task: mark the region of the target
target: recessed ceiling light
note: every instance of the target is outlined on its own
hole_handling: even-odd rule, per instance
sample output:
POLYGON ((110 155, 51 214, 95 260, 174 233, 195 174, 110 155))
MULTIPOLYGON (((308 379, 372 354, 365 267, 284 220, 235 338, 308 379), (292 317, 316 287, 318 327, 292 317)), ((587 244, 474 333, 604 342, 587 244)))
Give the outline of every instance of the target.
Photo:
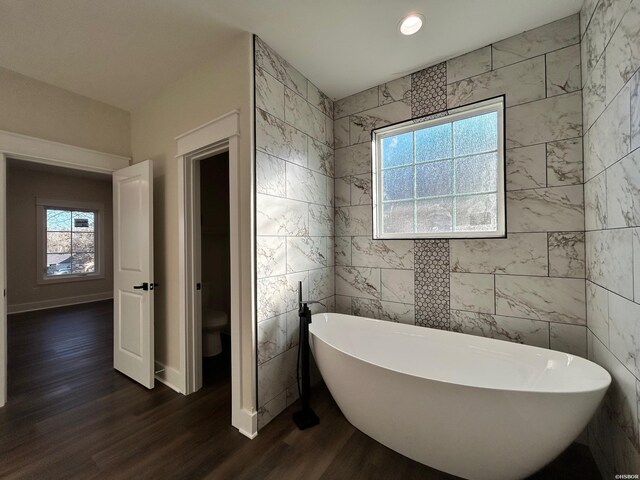
POLYGON ((401 22, 399 28, 400 32, 405 35, 412 35, 420 30, 424 22, 424 16, 418 13, 414 13, 405 17, 401 22))

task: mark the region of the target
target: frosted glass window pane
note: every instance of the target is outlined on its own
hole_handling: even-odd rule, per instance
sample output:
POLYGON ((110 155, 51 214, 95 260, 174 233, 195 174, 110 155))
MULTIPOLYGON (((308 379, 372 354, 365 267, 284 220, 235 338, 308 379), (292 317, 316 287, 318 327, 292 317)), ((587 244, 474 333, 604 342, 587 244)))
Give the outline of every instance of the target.
POLYGON ((414 197, 414 170, 412 166, 410 167, 402 167, 383 171, 383 190, 384 192, 383 201, 409 199, 414 197))
POLYGON ((451 158, 452 154, 452 146, 451 123, 449 123, 415 131, 416 145, 416 163, 447 158, 451 158))
POLYGON ((456 159, 456 193, 473 193, 494 192, 497 188, 498 166, 498 157, 497 153, 492 153, 456 159))
POLYGON ((398 202, 383 205, 383 217, 384 233, 414 233, 414 201, 408 202, 398 202))
POLYGON ((444 161, 432 162, 416 166, 416 182, 417 198, 424 197, 448 195, 452 193, 453 185, 453 164, 452 160, 446 160, 444 161))
POLYGON ((491 112, 481 115, 479 115, 454 122, 454 152, 455 156, 467 155, 492 151, 497 150, 498 144, 498 137, 497 126, 498 116, 496 112, 491 112))
POLYGON ((47 223, 47 231, 70 231, 71 227, 71 212, 66 210, 46 209, 47 223))
POLYGON ((420 200, 416 202, 417 231, 429 233, 446 232, 452 232, 452 213, 453 197, 445 198, 424 200, 420 200))
POLYGON ((413 132, 409 132, 404 134, 384 138, 382 142, 382 168, 387 168, 404 165, 411 164, 413 163, 413 132))
POLYGON ((472 232, 483 231, 494 231, 497 227, 497 199, 496 194, 489 194, 485 195, 479 195, 456 198, 456 223, 455 227, 456 231, 468 231, 472 232))

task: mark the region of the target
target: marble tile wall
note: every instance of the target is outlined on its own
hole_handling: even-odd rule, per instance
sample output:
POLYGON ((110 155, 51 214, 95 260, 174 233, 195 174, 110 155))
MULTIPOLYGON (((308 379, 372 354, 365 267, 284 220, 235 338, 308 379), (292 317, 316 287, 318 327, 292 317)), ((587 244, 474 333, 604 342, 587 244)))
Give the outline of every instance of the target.
POLYGON ((614 474, 640 473, 640 445, 638 421, 638 404, 640 400, 640 371, 637 360, 640 356, 640 244, 639 240, 640 226, 640 154, 638 136, 640 123, 640 0, 586 0, 581 11, 581 44, 583 93, 586 271, 587 316, 589 357, 609 370, 614 380, 604 403, 589 427, 589 443, 604 478, 612 478, 614 474))
POLYGON ((417 325, 448 329, 563 350, 586 357, 585 254, 582 139, 582 114, 579 16, 574 15, 335 102, 334 126, 336 165, 335 177, 336 229, 336 310, 346 313, 363 314, 394 321, 408 321, 404 314, 412 315, 417 325), (494 240, 421 240, 383 241, 371 240, 371 194, 361 195, 354 183, 362 184, 371 176, 370 129, 414 117, 422 116, 505 93, 507 108, 507 238, 494 240), (384 288, 385 279, 398 276, 406 282, 413 276, 414 288, 401 297, 390 295, 384 288))
MULTIPOLYGON (((260 39, 255 36, 256 200, 257 323, 258 357, 258 423, 260 428, 297 399, 296 370, 298 335, 297 296, 298 281, 303 281, 304 297, 322 301, 329 310, 334 310, 334 191, 333 102, 293 67, 260 39)), ((354 198, 362 191, 354 180, 354 198)))

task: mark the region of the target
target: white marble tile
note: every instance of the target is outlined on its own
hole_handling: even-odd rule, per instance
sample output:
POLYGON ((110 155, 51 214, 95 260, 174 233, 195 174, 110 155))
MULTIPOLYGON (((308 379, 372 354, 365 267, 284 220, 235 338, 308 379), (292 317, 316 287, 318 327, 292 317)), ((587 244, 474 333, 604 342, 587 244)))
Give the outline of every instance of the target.
POLYGON ((606 106, 606 78, 605 74, 606 62, 606 54, 603 55, 591 71, 589 75, 585 80, 585 84, 583 90, 583 128, 585 132, 589 129, 604 110, 606 106))
POLYGON ((358 266, 406 269, 412 269, 414 266, 414 244, 413 240, 374 240, 370 237, 360 236, 362 237, 353 237, 350 261, 351 265, 358 266))
POLYGON ((387 104, 356 114, 350 116, 350 124, 349 128, 350 138, 350 144, 357 144, 371 141, 371 130, 384 126, 411 118, 411 107, 402 101, 387 104))
POLYGON ((380 269, 376 268, 350 267, 337 266, 335 269, 336 273, 335 286, 336 290, 336 294, 357 297, 376 299, 380 299, 381 288, 380 284, 381 276, 380 269))
POLYGON ((635 472, 640 471, 640 454, 638 451, 638 442, 636 429, 631 429, 628 431, 622 431, 618 430, 613 437, 613 448, 614 456, 613 460, 615 471, 620 472, 635 472))
POLYGON ((304 134, 277 118, 258 109, 256 112, 256 148, 267 153, 300 165, 307 166, 307 140, 304 134))
POLYGON ((351 193, 350 195, 351 205, 372 205, 371 174, 365 174, 363 175, 358 175, 351 177, 350 188, 351 193))
POLYGON ((321 91, 312 83, 308 82, 307 86, 308 94, 308 100, 313 106, 317 108, 327 116, 333 119, 333 101, 326 95, 321 91))
POLYGON ((640 226, 640 149, 633 152, 609 168, 606 173, 607 199, 607 224, 609 228, 636 226, 640 226))
POLYGON ((295 384, 296 380, 297 349, 290 349, 281 354, 258 366, 258 404, 261 406, 283 393, 288 386, 295 384))
POLYGON ((309 274, 309 298, 313 300, 318 300, 323 302, 325 306, 321 311, 333 311, 332 306, 327 304, 329 299, 335 294, 335 269, 330 267, 328 268, 322 268, 310 271, 309 274))
POLYGON ((372 161, 371 154, 371 146, 369 142, 342 148, 336 149, 335 154, 335 178, 370 173, 372 161))
POLYGON ((638 71, 631 80, 630 89, 630 96, 631 114, 630 118, 631 128, 631 149, 633 150, 640 147, 640 71, 638 71))
POLYGON ((579 43, 579 18, 576 14, 565 18, 522 33, 493 44, 493 68, 498 68, 565 47, 579 43))
POLYGON ((337 236, 345 236, 372 235, 372 211, 370 206, 361 206, 339 207, 335 208, 335 231, 337 236))
POLYGON ((333 177, 325 176, 326 182, 326 195, 325 206, 335 207, 335 187, 334 183, 335 181, 333 177))
POLYGON ((450 263, 452 272, 496 273, 522 275, 537 275, 544 276, 548 275, 547 233, 513 233, 504 239, 450 240, 450 263))
POLYGON ((307 287, 307 273, 300 273, 263 278, 257 280, 257 317, 259 322, 287 312, 297 307, 297 297, 298 281, 303 281, 303 294, 306 298, 308 292, 307 287))
POLYGON ((632 229, 616 229, 586 232, 586 254, 587 276, 589 280, 602 286, 629 299, 633 298, 633 282, 632 229))
POLYGON ((334 144, 335 148, 345 147, 350 144, 350 136, 349 132, 350 126, 350 121, 349 116, 337 119, 333 122, 333 132, 334 144))
POLYGON ((414 305, 383 301, 372 299, 354 297, 352 300, 352 314, 358 316, 407 324, 415 325, 415 309, 414 305))
POLYGON ((334 118, 337 119, 379 106, 379 100, 378 87, 374 87, 334 102, 334 118))
POLYGON ((325 115, 320 111, 309 103, 302 97, 289 89, 285 89, 285 121, 299 130, 321 142, 326 142, 326 129, 325 115))
POLYGON ((450 307, 455 310, 461 310, 482 313, 495 314, 495 300, 494 275, 490 274, 460 273, 451 273, 450 278, 450 307))
POLYGON ((490 71, 492 67, 491 56, 491 46, 487 46, 453 58, 447 61, 447 82, 448 84, 490 71))
POLYGON ((585 278, 585 239, 584 232, 560 232, 556 233, 549 233, 549 275, 554 276, 572 278, 585 278))
POLYGON ((271 276, 282 275, 286 273, 286 237, 278 236, 262 236, 258 235, 256 238, 256 259, 257 277, 262 278, 271 276))
POLYGON ((336 295, 336 313, 351 315, 352 310, 351 309, 351 302, 352 297, 346 296, 336 295))
POLYGON ((258 350, 258 364, 261 364, 284 352, 286 348, 286 315, 282 314, 272 318, 264 320, 258 323, 257 334, 258 350))
POLYGON ((270 114, 284 121, 284 85, 260 68, 255 68, 255 84, 256 106, 270 114))
POLYGON ((330 177, 334 177, 334 154, 333 149, 322 143, 308 136, 308 168, 314 170, 330 177))
POLYGON ((510 232, 575 231, 584 230, 584 208, 583 189, 581 185, 568 186, 507 192, 507 229, 510 232))
POLYGON ((351 205, 351 177, 341 177, 334 180, 335 194, 335 206, 338 207, 347 206, 351 205))
POLYGON ((256 151, 256 187, 257 193, 261 193, 283 197, 286 195, 285 170, 285 161, 276 157, 267 154, 261 151, 256 151))
POLYGON ((597 6, 592 16, 584 36, 581 44, 582 54, 581 53, 582 61, 583 78, 593 69, 602 54, 609 39, 605 29, 605 11, 609 9, 611 2, 607 1, 600 1, 597 6))
POLYGON ((287 344, 286 349, 290 349, 296 347, 299 343, 299 322, 298 309, 287 312, 286 317, 286 324, 287 344))
POLYGON ((308 206, 309 210, 309 234, 313 236, 334 236, 334 211, 333 207, 311 204, 308 206))
POLYGON ((569 94, 556 96, 508 108, 506 112, 506 148, 512 148, 565 139, 580 137, 582 133, 582 111, 581 92, 574 92, 569 94))
POLYGON ((410 106, 411 104, 411 75, 408 75, 380 85, 379 86, 379 104, 382 105, 395 102, 396 101, 401 101, 410 106))
MULTIPOLYGON (((353 265, 358 266, 369 266, 369 265, 356 264, 352 264, 352 258, 351 237, 347 237, 335 236, 335 261, 336 265, 345 266, 349 266, 353 265)), ((373 266, 377 265, 370 265, 373 266)))
POLYGON ((634 287, 634 300, 638 303, 640 303, 640 229, 634 229, 632 243, 633 241, 633 257, 634 265, 633 269, 634 287))
POLYGON ((545 321, 508 317, 465 311, 451 310, 451 329, 457 332, 529 345, 548 348, 549 344, 549 323, 545 321))
POLYGON ((584 184, 585 203, 585 226, 586 230, 596 230, 606 228, 607 224, 607 211, 606 188, 606 170, 584 184))
POLYGON ((606 70, 606 94, 607 102, 611 101, 628 81, 640 66, 640 5, 637 1, 633 1, 630 6, 612 37, 606 48, 606 55, 607 59, 606 70))
POLYGON ((587 331, 585 326, 554 323, 550 323, 550 348, 559 351, 586 358, 587 356, 587 331))
POLYGON ((637 304, 618 295, 609 292, 609 320, 610 348, 612 352, 636 377, 640 377, 640 304, 637 304))
POLYGON ((512 149, 506 151, 506 186, 507 190, 518 190, 542 187, 546 186, 547 173, 545 144, 540 144, 512 149))
POLYGON ((546 148, 547 152, 547 182, 548 186, 576 185, 583 183, 583 170, 582 141, 581 137, 575 139, 563 140, 548 143, 546 148))
POLYGON ((450 108, 467 104, 499 95, 506 94, 506 105, 511 106, 545 98, 545 65, 544 56, 540 56, 507 67, 485 73, 447 85, 447 106, 450 108))
POLYGON ((546 55, 546 87, 547 96, 552 96, 572 92, 581 89, 580 45, 576 44, 556 51, 551 52, 546 55))
POLYGON ((286 168, 286 188, 287 198, 322 205, 327 203, 327 196, 326 192, 327 186, 326 177, 319 173, 306 168, 291 163, 287 163, 286 168))
POLYGON ((325 267, 327 266, 326 251, 327 253, 327 237, 287 237, 287 272, 290 273, 325 267))
POLYGON ((381 300, 409 304, 415 304, 414 289, 414 270, 381 269, 381 300))
POLYGON ((581 325, 585 325, 585 288, 583 280, 575 279, 497 275, 496 280, 496 313, 503 315, 581 325))
POLYGON ((334 131, 335 126, 332 118, 328 116, 325 116, 325 123, 326 145, 332 149, 335 148, 335 144, 334 131))
POLYGON ((585 0, 582 6, 579 14, 580 18, 580 31, 581 37, 585 32, 593 14, 597 4, 598 4, 598 0, 585 0))
POLYGON ((304 236, 309 234, 309 205, 303 202, 266 195, 258 194, 256 199, 257 235, 269 235, 276 236, 280 235, 293 236, 304 236))
POLYGON ((258 37, 256 37, 255 50, 255 61, 257 66, 261 68, 274 77, 280 82, 305 98, 307 97, 307 82, 306 78, 258 37))
POLYGON ((608 291, 594 283, 586 281, 586 298, 587 326, 599 339, 605 346, 609 347, 608 291))
POLYGON ((591 178, 623 157, 629 152, 630 140, 630 90, 628 86, 623 88, 616 98, 612 101, 585 136, 585 149, 588 153, 585 157, 585 180, 591 178))
POLYGON ((272 420, 283 411, 286 409, 286 393, 282 392, 264 405, 260 406, 257 413, 257 418, 258 430, 263 428, 272 420))

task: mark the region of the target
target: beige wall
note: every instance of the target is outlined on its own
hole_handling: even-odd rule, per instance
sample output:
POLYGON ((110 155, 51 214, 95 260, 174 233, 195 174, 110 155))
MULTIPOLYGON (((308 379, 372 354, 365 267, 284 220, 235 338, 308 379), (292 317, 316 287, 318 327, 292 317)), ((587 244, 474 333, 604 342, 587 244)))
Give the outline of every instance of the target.
MULTIPOLYGON (((250 178, 251 166, 251 98, 252 38, 249 33, 241 33, 206 64, 185 74, 177 83, 163 91, 161 95, 132 112, 132 150, 134 163, 149 159, 154 161, 154 182, 155 277, 160 286, 156 291, 155 312, 156 332, 155 336, 156 360, 180 371, 179 313, 178 177, 175 137, 235 109, 239 110, 241 121, 240 157, 243 178, 250 178)), ((250 211, 251 193, 250 185, 242 190, 247 194, 243 199, 242 211, 250 211)), ((250 243, 242 245, 243 252, 250 252, 250 243)), ((247 217, 241 220, 244 225, 250 225, 251 219, 247 217)))
POLYGON ((131 154, 130 135, 130 116, 129 112, 10 71, 0 67, 0 130, 3 130, 104 152, 127 156, 131 154))
POLYGON ((96 176, 89 178, 68 173, 63 169, 44 167, 20 161, 10 161, 7 170, 7 274, 8 279, 7 296, 9 310, 52 306, 54 304, 61 305, 78 300, 82 297, 102 294, 109 295, 113 293, 112 187, 110 177, 100 178, 96 176), (37 216, 36 201, 37 197, 60 200, 99 203, 104 205, 104 219, 101 225, 104 254, 104 278, 93 280, 45 285, 37 285, 37 216))

